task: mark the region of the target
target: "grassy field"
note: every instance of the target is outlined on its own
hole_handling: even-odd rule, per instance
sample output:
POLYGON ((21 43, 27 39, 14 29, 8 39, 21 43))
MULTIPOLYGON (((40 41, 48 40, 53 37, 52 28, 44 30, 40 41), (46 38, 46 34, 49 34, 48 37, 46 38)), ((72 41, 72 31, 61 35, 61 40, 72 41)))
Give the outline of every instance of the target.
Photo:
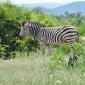
MULTIPOLYGON (((82 51, 81 46, 84 46, 83 48, 85 48, 84 44, 83 42, 83 44, 78 44, 77 46, 81 51, 79 51, 79 59, 77 63, 75 65, 73 69, 71 68, 67 68, 66 65, 67 55, 63 55, 63 53, 58 53, 56 57, 54 56, 40 56, 39 54, 35 53, 30 54, 29 57, 25 54, 20 54, 22 55, 16 54, 19 55, 17 59, 9 60, 0 60, 0 85, 85 85, 85 60, 84 55, 85 49, 82 50, 84 51, 82 51), (64 56, 62 61, 61 55, 62 56, 64 56), (22 56, 22 58, 18 58, 21 56, 22 56), (80 45, 80 47, 78 46, 80 45)), ((59 49, 61 49, 60 47, 59 49)))
POLYGON ((77 43, 76 48, 78 55, 78 60, 76 64, 75 63, 74 68, 68 67, 70 68, 66 67, 66 65, 68 61, 68 57, 69 49, 67 45, 65 45, 57 46, 57 50, 56 48, 54 48, 53 55, 49 56, 46 53, 44 56, 39 53, 41 52, 37 53, 32 52, 28 57, 26 53, 20 54, 21 53, 17 53, 17 57, 18 56, 16 59, 6 60, 0 60, 0 85, 85 85, 85 43, 84 41, 80 41, 82 42, 77 43))

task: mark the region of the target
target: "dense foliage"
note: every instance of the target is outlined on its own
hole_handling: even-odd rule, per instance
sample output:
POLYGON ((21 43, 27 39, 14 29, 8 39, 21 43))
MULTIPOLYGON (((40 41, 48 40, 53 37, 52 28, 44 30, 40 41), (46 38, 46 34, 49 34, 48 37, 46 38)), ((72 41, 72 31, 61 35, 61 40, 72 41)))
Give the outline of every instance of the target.
POLYGON ((13 58, 15 57, 17 52, 24 52, 24 51, 29 53, 31 51, 36 51, 36 48, 40 47, 39 46, 37 42, 28 37, 26 37, 22 42, 19 38, 18 35, 20 31, 20 30, 19 26, 22 21, 27 20, 36 21, 46 26, 55 26, 68 25, 72 25, 77 27, 80 33, 80 35, 85 35, 85 16, 81 16, 81 14, 79 13, 70 14, 67 12, 63 15, 57 16, 49 15, 43 12, 44 11, 40 8, 28 9, 26 9, 22 7, 18 7, 9 3, 4 3, 0 4, 0 58, 6 59, 13 58))

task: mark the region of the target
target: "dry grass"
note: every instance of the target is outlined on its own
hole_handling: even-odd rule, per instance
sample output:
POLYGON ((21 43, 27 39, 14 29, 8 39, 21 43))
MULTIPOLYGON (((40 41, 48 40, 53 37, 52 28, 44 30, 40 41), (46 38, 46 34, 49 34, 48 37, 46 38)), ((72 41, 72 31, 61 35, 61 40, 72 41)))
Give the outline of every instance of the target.
MULTIPOLYGON (((85 68, 82 66, 81 65, 73 69, 68 69, 63 65, 63 61, 62 63, 59 67, 54 69, 50 69, 50 68, 49 64, 50 66, 53 62, 50 59, 50 58, 37 55, 37 56, 30 55, 30 57, 29 58, 9 60, 3 61, 5 60, 0 60, 0 85, 85 85, 85 68)), ((79 63, 81 60, 80 58, 80 60, 79 63)))

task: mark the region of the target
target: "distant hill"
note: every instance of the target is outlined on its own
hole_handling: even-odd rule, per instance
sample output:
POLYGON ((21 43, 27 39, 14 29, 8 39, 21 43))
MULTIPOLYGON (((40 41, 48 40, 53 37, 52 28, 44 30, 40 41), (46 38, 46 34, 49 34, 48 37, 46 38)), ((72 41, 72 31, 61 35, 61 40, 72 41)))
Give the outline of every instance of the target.
POLYGON ((23 4, 22 6, 26 8, 30 8, 41 7, 46 13, 51 14, 55 14, 53 15, 58 14, 56 15, 60 14, 64 14, 65 12, 74 13, 79 12, 84 15, 85 15, 85 1, 81 1, 79 2, 75 2, 68 4, 64 5, 54 4, 48 4, 50 3, 46 4, 23 4))
POLYGON ((51 9, 46 9, 45 12, 52 14, 64 14, 65 12, 74 13, 79 12, 84 15, 85 15, 85 2, 75 2, 62 6, 51 9))

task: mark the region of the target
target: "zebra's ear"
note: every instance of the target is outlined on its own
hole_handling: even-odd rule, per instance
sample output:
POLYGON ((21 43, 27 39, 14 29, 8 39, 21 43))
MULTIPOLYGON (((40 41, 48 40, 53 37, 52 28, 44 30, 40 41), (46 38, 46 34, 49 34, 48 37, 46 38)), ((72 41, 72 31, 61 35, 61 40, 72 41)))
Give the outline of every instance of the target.
POLYGON ((27 21, 23 21, 22 24, 22 26, 24 26, 26 22, 27 21))

